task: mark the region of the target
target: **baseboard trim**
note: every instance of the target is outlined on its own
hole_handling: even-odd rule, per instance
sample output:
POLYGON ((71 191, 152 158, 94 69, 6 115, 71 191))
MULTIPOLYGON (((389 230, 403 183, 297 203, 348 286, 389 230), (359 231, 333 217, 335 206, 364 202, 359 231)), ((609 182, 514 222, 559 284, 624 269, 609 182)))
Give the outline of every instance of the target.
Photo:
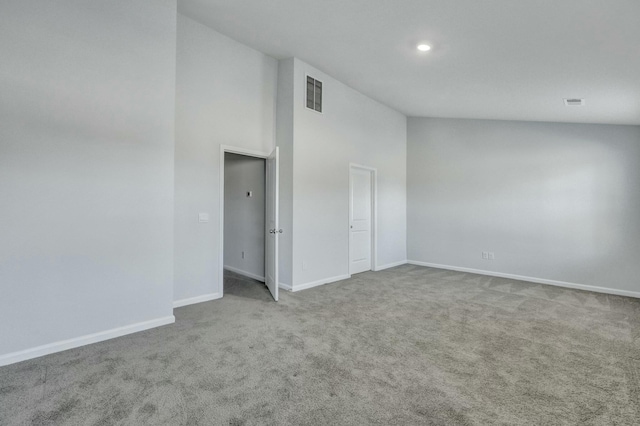
POLYGON ((189 305, 205 302, 218 299, 223 296, 219 293, 213 293, 209 294, 205 294, 200 296, 178 300, 173 302, 173 309, 189 305))
POLYGON ((249 272, 244 271, 234 267, 224 265, 224 269, 255 280, 262 282, 265 282, 265 278, 264 276, 260 276, 249 272))
POLYGON ((0 366, 4 366, 75 348, 119 337, 157 327, 170 324, 175 322, 175 317, 172 315, 152 320, 141 322, 100 332, 86 335, 79 337, 60 341, 24 350, 18 351, 0 356, 0 366))
POLYGON ((291 291, 295 292, 308 289, 322 285, 331 283, 351 278, 351 275, 347 274, 345 275, 341 275, 325 279, 320 280, 299 285, 294 285, 291 291))
POLYGON ((640 292, 636 292, 582 284, 532 277, 513 274, 490 271, 480 270, 471 268, 461 267, 409 260, 408 263, 412 265, 429 267, 448 270, 478 274, 524 281, 555 286, 582 290, 607 294, 631 297, 636 298, 640 298, 640 292))
POLYGON ((279 288, 284 290, 287 291, 292 291, 292 286, 287 284, 281 283, 279 283, 279 288))
POLYGON ((377 272, 380 271, 394 267, 403 265, 408 263, 408 261, 407 260, 403 260, 401 261, 395 262, 387 264, 381 266, 377 266, 375 270, 373 270, 377 272))

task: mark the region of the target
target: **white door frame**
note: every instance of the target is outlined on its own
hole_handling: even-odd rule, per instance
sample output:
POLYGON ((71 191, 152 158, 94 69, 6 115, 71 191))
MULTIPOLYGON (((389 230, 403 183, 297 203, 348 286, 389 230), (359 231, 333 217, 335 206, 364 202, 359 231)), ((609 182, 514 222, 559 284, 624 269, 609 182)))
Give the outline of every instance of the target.
POLYGON ((349 207, 348 212, 349 216, 347 222, 347 229, 349 233, 348 244, 347 271, 350 271, 351 261, 351 252, 350 248, 351 242, 351 211, 352 207, 351 203, 352 169, 358 169, 368 171, 371 175, 371 242, 371 271, 377 271, 377 237, 378 233, 377 228, 377 169, 372 167, 362 165, 355 163, 349 163, 349 188, 348 192, 349 196, 349 207))
POLYGON ((224 145, 220 145, 220 208, 219 215, 220 219, 219 230, 220 239, 219 256, 219 281, 221 298, 224 296, 224 203, 225 195, 224 191, 225 185, 225 153, 231 153, 264 159, 266 160, 270 154, 265 152, 247 149, 239 147, 224 145))

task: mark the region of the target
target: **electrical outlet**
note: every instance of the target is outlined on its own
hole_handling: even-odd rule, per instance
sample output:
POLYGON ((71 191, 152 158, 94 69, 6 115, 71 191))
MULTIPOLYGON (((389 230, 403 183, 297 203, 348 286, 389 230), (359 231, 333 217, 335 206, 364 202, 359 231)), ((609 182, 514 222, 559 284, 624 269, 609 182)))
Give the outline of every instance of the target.
POLYGON ((495 260, 495 256, 494 252, 489 252, 488 255, 488 259, 491 260, 495 260))
POLYGON ((302 271, 307 270, 308 266, 308 262, 305 260, 303 260, 302 263, 302 271))
POLYGON ((243 260, 244 258, 245 260, 245 253, 243 250, 241 254, 243 260))
POLYGON ((489 258, 489 252, 483 251, 482 254, 482 258, 486 260, 490 259, 489 258))

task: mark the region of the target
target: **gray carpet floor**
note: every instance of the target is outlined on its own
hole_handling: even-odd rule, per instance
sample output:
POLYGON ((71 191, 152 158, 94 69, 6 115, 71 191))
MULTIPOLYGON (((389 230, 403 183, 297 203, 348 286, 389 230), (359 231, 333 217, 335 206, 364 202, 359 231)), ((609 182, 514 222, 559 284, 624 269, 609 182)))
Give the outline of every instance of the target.
POLYGON ((358 274, 351 279, 296 293, 281 292, 281 302, 274 303, 263 285, 237 276, 227 277, 224 299, 176 309, 176 324, 0 368, 0 424, 106 425, 111 424, 227 425, 394 425, 417 424, 450 425, 640 425, 640 300, 489 277, 406 265, 388 270, 358 274))

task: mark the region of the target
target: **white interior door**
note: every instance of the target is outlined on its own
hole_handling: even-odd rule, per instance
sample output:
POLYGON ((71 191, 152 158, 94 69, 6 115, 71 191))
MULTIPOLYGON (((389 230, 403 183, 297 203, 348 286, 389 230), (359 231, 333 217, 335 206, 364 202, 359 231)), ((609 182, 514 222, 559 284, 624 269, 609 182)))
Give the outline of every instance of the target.
POLYGON ((278 301, 278 244, 279 236, 282 231, 279 227, 279 215, 278 211, 279 201, 279 151, 277 146, 266 161, 266 218, 265 223, 266 227, 265 268, 265 283, 276 301, 278 301))
POLYGON ((354 274, 371 270, 372 260, 372 181, 372 176, 371 171, 357 168, 351 168, 350 173, 350 240, 349 249, 350 260, 349 273, 354 274))

